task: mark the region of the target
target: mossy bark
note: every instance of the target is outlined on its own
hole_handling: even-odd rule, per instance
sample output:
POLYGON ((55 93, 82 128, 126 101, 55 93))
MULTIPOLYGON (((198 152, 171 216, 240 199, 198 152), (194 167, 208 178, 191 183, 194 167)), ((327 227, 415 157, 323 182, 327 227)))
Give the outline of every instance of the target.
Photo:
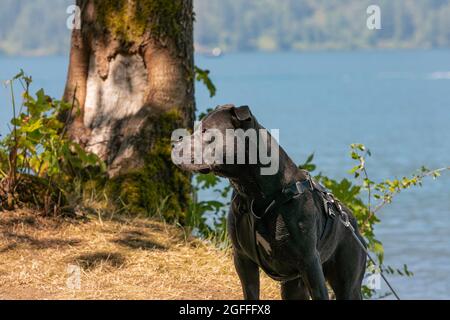
POLYGON ((192 127, 194 118, 193 39, 193 22, 194 18, 192 0, 78 0, 77 4, 82 10, 81 15, 82 21, 81 30, 73 30, 68 77, 64 97, 68 102, 75 101, 75 109, 69 114, 64 115, 68 124, 68 133, 71 138, 102 158, 107 163, 109 179, 106 189, 117 203, 126 204, 132 212, 154 214, 163 209, 160 213, 171 218, 181 218, 187 206, 190 188, 190 177, 183 173, 172 164, 170 157, 170 137, 172 130, 178 127, 192 127))
POLYGON ((171 145, 170 140, 171 132, 180 125, 181 119, 179 113, 175 111, 165 113, 150 122, 154 123, 152 136, 160 138, 155 140, 143 158, 143 165, 132 169, 113 177, 107 181, 106 186, 107 192, 127 207, 129 212, 141 214, 161 215, 165 218, 171 220, 177 220, 182 223, 184 222, 184 212, 188 203, 191 186, 189 177, 172 163, 171 158, 171 145))

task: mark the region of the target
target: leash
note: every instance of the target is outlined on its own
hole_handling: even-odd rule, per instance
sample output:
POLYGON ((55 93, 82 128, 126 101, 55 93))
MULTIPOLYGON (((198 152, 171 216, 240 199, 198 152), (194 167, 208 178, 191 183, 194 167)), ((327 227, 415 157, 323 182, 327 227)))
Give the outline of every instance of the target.
POLYGON ((360 239, 356 234, 354 227, 351 224, 348 217, 348 214, 344 211, 342 209, 339 204, 338 208, 340 212, 339 220, 341 221, 346 228, 350 230, 353 237, 366 254, 370 261, 380 270, 380 274, 392 293, 393 293, 397 300, 401 300, 399 296, 390 283, 387 279, 380 264, 379 266, 366 248, 367 244, 360 239))

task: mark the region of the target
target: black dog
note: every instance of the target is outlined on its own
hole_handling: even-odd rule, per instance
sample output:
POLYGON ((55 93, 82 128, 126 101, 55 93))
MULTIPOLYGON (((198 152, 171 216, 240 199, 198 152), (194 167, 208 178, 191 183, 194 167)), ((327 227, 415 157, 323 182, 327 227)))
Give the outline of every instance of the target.
MULTIPOLYGON (((361 285, 366 265, 366 256, 346 227, 333 217, 340 206, 321 186, 310 178, 308 172, 299 169, 281 148, 279 148, 278 164, 279 170, 273 175, 262 175, 260 170, 268 165, 258 163, 230 164, 217 162, 195 163, 193 155, 187 163, 179 163, 180 168, 193 172, 212 173, 228 178, 235 189, 228 218, 228 229, 234 249, 234 263, 242 285, 245 299, 259 299, 260 286, 259 277, 259 268, 263 269, 269 276, 281 282, 281 294, 283 299, 329 299, 325 278, 328 281, 337 299, 361 299, 361 285)), ((202 120, 202 130, 196 130, 193 135, 178 139, 174 144, 173 152, 179 152, 183 147, 195 148, 194 136, 200 137, 200 145, 205 148, 213 141, 205 138, 201 135, 209 129, 216 129, 225 136, 227 129, 265 129, 259 125, 247 106, 236 108, 231 104, 216 108, 202 120)), ((236 148, 227 140, 223 148, 223 159, 232 152, 232 158, 236 159, 236 148)), ((348 208, 342 206, 342 211, 348 214, 349 220, 361 240, 356 221, 348 208)), ((280 147, 272 139, 268 151, 274 152, 274 147, 280 147)), ((248 146, 245 146, 245 160, 249 160, 248 146)))

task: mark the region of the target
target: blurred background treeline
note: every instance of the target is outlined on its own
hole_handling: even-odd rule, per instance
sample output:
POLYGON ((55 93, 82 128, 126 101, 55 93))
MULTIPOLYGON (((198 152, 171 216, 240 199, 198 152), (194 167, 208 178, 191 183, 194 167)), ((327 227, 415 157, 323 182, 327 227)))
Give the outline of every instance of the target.
MULTIPOLYGON (((325 50, 380 48, 437 48, 450 47, 450 1, 444 0, 363 0, 359 1, 343 0, 262 0, 255 1, 238 0, 195 0, 195 9, 197 20, 195 28, 195 40, 198 51, 202 52, 217 47, 225 51, 279 51, 302 50, 325 50), (366 28, 366 8, 372 4, 379 5, 381 9, 382 29, 377 32, 372 32, 366 28)), ((42 55, 66 53, 69 47, 70 31, 66 26, 66 21, 69 15, 66 10, 73 0, 52 1, 52 10, 48 10, 48 0, 2 0, 0 14, 0 53, 16 55, 42 55)))

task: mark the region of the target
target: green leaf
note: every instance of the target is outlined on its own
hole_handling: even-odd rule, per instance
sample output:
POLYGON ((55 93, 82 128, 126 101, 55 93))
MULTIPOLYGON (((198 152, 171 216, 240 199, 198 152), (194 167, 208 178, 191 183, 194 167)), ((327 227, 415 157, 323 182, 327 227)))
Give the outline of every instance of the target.
POLYGON ((210 96, 211 97, 215 96, 216 92, 216 88, 209 76, 210 71, 205 69, 205 70, 198 68, 200 67, 195 66, 194 69, 194 71, 196 75, 196 80, 199 81, 203 82, 204 86, 205 85, 209 92, 210 96))
POLYGON ((42 119, 39 119, 28 123, 21 128, 21 131, 25 133, 30 133, 35 131, 41 128, 43 124, 42 123, 42 119))
POLYGON ((207 173, 209 174, 198 174, 196 177, 197 184, 198 184, 201 189, 205 189, 210 188, 215 186, 219 183, 220 179, 218 177, 211 173, 207 173))
POLYGON ((309 172, 311 172, 315 171, 316 167, 316 165, 312 164, 312 162, 314 158, 314 153, 313 153, 311 154, 310 154, 304 163, 299 165, 299 169, 305 170, 309 172))
POLYGON ((15 75, 11 80, 13 81, 23 77, 24 76, 24 72, 21 68, 20 71, 20 72, 15 75))

